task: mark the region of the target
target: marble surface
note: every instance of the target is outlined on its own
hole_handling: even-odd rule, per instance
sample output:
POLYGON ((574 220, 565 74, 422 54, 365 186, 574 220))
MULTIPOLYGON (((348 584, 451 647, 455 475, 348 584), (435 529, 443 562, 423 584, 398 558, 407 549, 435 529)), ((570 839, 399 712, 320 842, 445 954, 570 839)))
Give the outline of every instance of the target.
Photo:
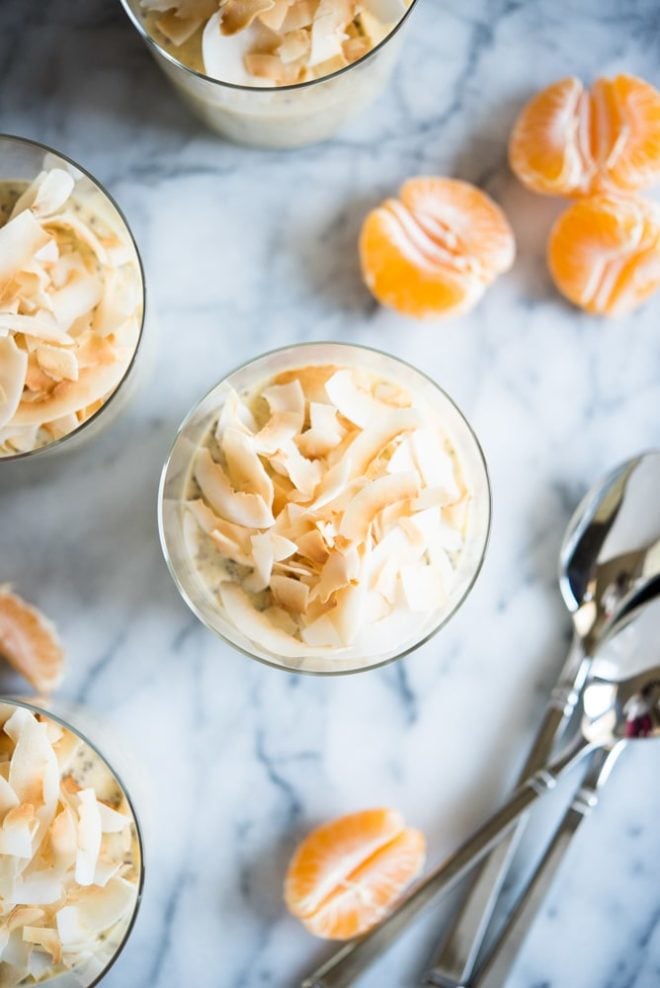
MULTIPOLYGON (((31 469, 0 466, 0 574, 57 619, 70 655, 63 691, 122 737, 143 771, 139 797, 148 817, 147 890, 131 943, 105 982, 109 988, 245 988, 293 986, 328 950, 287 916, 280 901, 283 872, 294 843, 311 825, 337 814, 380 803, 395 806, 428 834, 432 861, 443 857, 500 799, 511 782, 565 651, 569 625, 554 582, 557 551, 568 515, 586 486, 617 461, 659 441, 660 358, 659 299, 625 322, 601 323, 564 306, 551 287, 543 259, 544 238, 561 204, 524 193, 506 167, 506 135, 518 107, 534 89, 560 76, 630 70, 659 83, 660 21, 655 0, 489 0, 421 0, 411 22, 402 63, 385 97, 330 144, 292 153, 262 153, 228 146, 202 130, 172 95, 115 0, 3 0, 0 16, 1 129, 50 142, 79 160, 107 184, 129 216, 146 262, 154 359, 144 387, 126 414, 93 445, 72 458, 31 469), (202 392, 239 362, 275 345, 321 337, 376 345, 423 366, 459 401, 479 432, 492 471, 495 505, 493 537, 484 571, 468 603, 440 636, 405 661, 380 671, 330 681, 290 676, 247 661, 199 626, 176 594, 161 557, 154 524, 157 477, 178 421, 202 392), (364 211, 412 173, 448 173, 480 183, 503 204, 516 231, 520 259, 471 316, 444 326, 419 326, 379 310, 359 283, 355 239, 364 211)), ((597 812, 590 819, 509 980, 510 988, 654 988, 660 981, 659 747, 642 745, 626 753, 597 812)), ((415 985, 448 906, 422 921, 362 982, 366 988, 415 985)))

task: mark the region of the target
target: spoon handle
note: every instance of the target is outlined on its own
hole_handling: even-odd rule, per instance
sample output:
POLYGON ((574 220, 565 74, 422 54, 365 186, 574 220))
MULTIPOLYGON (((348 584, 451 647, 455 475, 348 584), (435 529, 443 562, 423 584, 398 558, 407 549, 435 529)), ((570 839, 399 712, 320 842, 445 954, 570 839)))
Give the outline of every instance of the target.
POLYGON ((588 772, 560 823, 549 845, 519 898, 514 910, 492 948, 486 960, 470 983, 470 988, 499 988, 506 983, 510 970, 579 827, 598 802, 600 790, 609 777, 612 767, 624 745, 619 744, 610 749, 602 749, 596 752, 591 762, 588 772))
MULTIPOLYGON (((522 820, 519 826, 502 840, 475 871, 474 880, 447 931, 424 982, 442 988, 457 988, 470 980, 513 855, 517 847, 524 825, 522 820)), ((556 685, 552 692, 542 720, 519 778, 523 781, 547 763, 554 745, 570 721, 581 693, 589 669, 589 660, 585 655, 581 639, 575 634, 568 654, 556 685)))
POLYGON ((451 855, 424 879, 415 886, 402 902, 380 925, 360 939, 348 943, 301 984, 303 988, 346 988, 383 953, 418 914, 443 891, 456 882, 478 861, 537 799, 555 786, 560 778, 589 752, 594 750, 594 745, 580 738, 549 766, 536 772, 515 790, 509 800, 451 855))

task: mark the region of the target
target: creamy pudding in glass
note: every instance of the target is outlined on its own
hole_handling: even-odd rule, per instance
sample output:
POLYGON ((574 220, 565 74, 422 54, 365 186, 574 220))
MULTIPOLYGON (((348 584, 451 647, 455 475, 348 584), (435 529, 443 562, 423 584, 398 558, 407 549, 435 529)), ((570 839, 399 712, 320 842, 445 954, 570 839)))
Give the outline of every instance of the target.
POLYGON ((129 16, 142 35, 159 64, 192 109, 210 127, 234 142, 279 149, 305 145, 330 138, 347 120, 371 102, 382 90, 398 57, 403 25, 417 0, 122 0, 129 16))
POLYGON ((306 344, 265 355, 235 372, 201 401, 181 427, 162 477, 160 501, 161 540, 170 569, 185 599, 206 624, 250 655, 289 669, 330 673, 366 668, 405 654, 438 629, 456 609, 475 580, 484 554, 490 519, 490 492, 483 457, 473 433, 450 399, 430 379, 395 358, 359 347, 337 344, 306 344))
POLYGON ((0 985, 52 985, 61 988, 92 988, 109 969, 128 937, 138 909, 143 879, 141 838, 132 805, 119 778, 92 744, 58 717, 22 701, 7 700, 0 703, 0 985))
POLYGON ((106 405, 124 385, 133 367, 142 332, 144 297, 142 272, 135 244, 122 217, 104 192, 71 162, 39 145, 12 137, 0 137, 0 458, 19 457, 64 444, 105 415, 106 405))

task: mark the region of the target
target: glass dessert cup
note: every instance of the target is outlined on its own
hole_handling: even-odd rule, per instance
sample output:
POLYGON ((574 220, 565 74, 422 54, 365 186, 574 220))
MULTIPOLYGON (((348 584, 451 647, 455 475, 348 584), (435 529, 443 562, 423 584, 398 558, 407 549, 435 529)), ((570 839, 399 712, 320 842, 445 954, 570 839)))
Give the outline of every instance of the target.
POLYGON ((121 0, 125 10, 158 64, 190 109, 212 130, 235 143, 270 149, 295 148, 328 140, 350 119, 374 101, 383 90, 398 59, 408 18, 418 0, 413 0, 399 21, 386 37, 363 57, 336 72, 319 79, 271 88, 235 84, 218 80, 188 67, 159 45, 146 28, 138 0, 121 0))
MULTIPOLYGON (((42 702, 41 698, 0 697, 0 707, 4 726, 6 708, 21 708, 29 713, 45 718, 52 727, 64 730, 82 743, 72 763, 76 781, 94 789, 105 800, 117 798, 116 806, 131 822, 131 852, 124 852, 123 861, 130 860, 135 879, 131 884, 134 888, 134 899, 120 916, 98 937, 97 945, 99 949, 80 958, 80 963, 68 970, 61 963, 46 966, 36 977, 27 973, 20 984, 28 986, 35 984, 56 988, 94 988, 101 983, 123 950, 133 929, 140 906, 144 882, 144 862, 143 837, 135 808, 123 780, 93 740, 71 721, 84 724, 86 732, 89 718, 82 712, 65 704, 42 702)), ((92 891, 100 887, 93 884, 85 887, 92 891)), ((98 735, 98 729, 90 723, 93 732, 98 735)), ((77 900, 66 898, 65 904, 77 900)))
POLYGON ((130 253, 130 264, 134 265, 139 281, 140 314, 138 338, 132 357, 119 383, 99 408, 72 431, 43 445, 22 452, 0 453, 0 470, 4 463, 13 461, 43 459, 76 449, 85 442, 95 436, 121 412, 134 392, 143 348, 146 301, 144 271, 137 245, 125 218, 117 205, 105 189, 86 171, 66 155, 38 142, 16 136, 0 134, 0 183, 17 183, 29 185, 46 168, 59 168, 70 173, 76 181, 73 198, 86 214, 101 221, 104 229, 117 234, 130 253))
POLYGON ((162 473, 158 501, 159 532, 165 560, 180 594, 199 620, 223 639, 245 654, 268 664, 291 671, 321 674, 341 674, 373 668, 405 655, 432 637, 454 614, 473 586, 482 565, 490 529, 491 501, 489 478, 482 451, 474 433, 459 409, 438 385, 415 368, 392 356, 363 346, 333 343, 310 343, 295 345, 267 353, 235 370, 209 392, 190 412, 180 427, 162 473), (217 595, 200 576, 192 558, 184 524, 193 459, 203 445, 229 396, 254 394, 255 389, 276 376, 309 365, 333 365, 343 368, 364 369, 386 382, 393 382, 431 410, 450 441, 469 487, 467 533, 451 588, 437 610, 419 619, 404 640, 380 642, 374 652, 337 651, 319 655, 316 648, 307 656, 288 658, 252 641, 228 618, 217 595))

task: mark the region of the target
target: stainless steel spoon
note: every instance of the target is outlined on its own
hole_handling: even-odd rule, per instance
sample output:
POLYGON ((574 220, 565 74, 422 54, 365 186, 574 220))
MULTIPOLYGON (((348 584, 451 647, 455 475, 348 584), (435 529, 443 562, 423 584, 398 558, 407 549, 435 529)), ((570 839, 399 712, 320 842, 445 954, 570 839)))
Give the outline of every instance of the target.
POLYGON ((533 773, 500 809, 451 855, 412 890, 390 916, 372 931, 360 939, 347 944, 302 983, 302 988, 347 988, 385 951, 416 916, 440 894, 466 874, 533 804, 542 795, 555 787, 560 778, 589 754, 602 750, 608 751, 632 739, 660 737, 660 665, 649 665, 660 661, 660 602, 657 603, 651 628, 645 623, 638 627, 639 619, 653 603, 635 611, 607 640, 603 653, 596 656, 583 695, 584 714, 579 735, 551 764, 533 773), (628 640, 636 635, 640 638, 638 647, 631 649, 628 640), (622 664, 613 660, 618 653, 626 659, 622 664))
MULTIPOLYGON (((587 774, 580 785, 537 866, 518 899, 515 908, 485 960, 469 984, 471 988, 499 988, 505 983, 509 972, 581 824, 598 803, 600 792, 609 779, 615 763, 625 744, 621 742, 612 747, 599 749, 592 757, 587 774)), ((618 621, 612 633, 605 640, 592 667, 594 671, 605 664, 604 673, 608 673, 608 668, 629 669, 642 666, 646 657, 660 640, 660 580, 656 580, 636 601, 637 609, 618 621)))
MULTIPOLYGON (((625 462, 610 472, 583 498, 570 521, 562 543, 559 559, 559 586, 566 605, 572 616, 574 629, 570 650, 521 773, 521 781, 543 765, 572 717, 588 672, 590 655, 612 620, 660 569, 660 452, 650 451, 625 462)), ((445 933, 431 968, 426 974, 425 983, 448 988, 461 988, 472 976, 501 888, 524 826, 521 820, 521 825, 494 849, 478 870, 465 899, 445 933)))

